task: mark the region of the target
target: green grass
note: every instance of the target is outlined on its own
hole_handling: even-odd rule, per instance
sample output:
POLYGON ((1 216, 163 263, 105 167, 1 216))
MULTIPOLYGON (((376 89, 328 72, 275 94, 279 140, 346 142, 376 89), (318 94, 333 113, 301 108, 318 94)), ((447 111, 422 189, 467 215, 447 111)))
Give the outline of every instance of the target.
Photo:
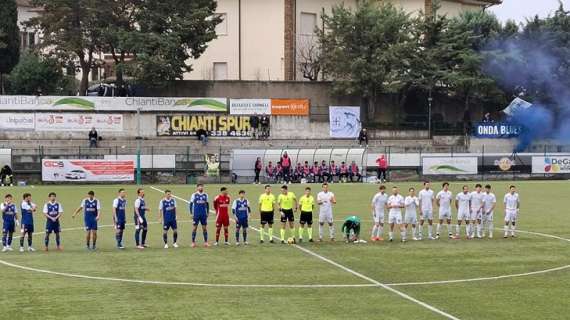
MULTIPOLYGON (((20 269, 0 264, 0 308, 2 316, 12 319, 356 319, 446 319, 440 315, 380 287, 276 288, 231 287, 221 288, 158 284, 130 283, 68 277, 20 269)), ((179 249, 163 250, 160 224, 151 224, 149 228, 149 249, 135 250, 132 224, 125 231, 126 251, 119 251, 114 248, 113 228, 100 227, 97 253, 84 250, 83 218, 79 216, 72 220, 71 215, 88 190, 93 189, 103 204, 103 216, 100 225, 112 224, 110 208, 118 186, 44 186, 2 189, 20 199, 23 192, 31 192, 35 203, 42 205, 49 191, 56 191, 65 210, 61 228, 68 229, 62 233, 63 252, 9 253, 0 254, 0 260, 27 267, 66 273, 99 277, 168 282, 249 285, 254 284, 283 285, 319 284, 326 285, 371 284, 365 280, 291 246, 278 244, 258 244, 258 233, 250 229, 250 247, 189 248, 191 224, 184 202, 179 201, 179 249)), ((515 239, 503 239, 499 230, 493 239, 466 241, 447 240, 355 245, 338 242, 304 243, 303 247, 381 283, 419 282, 489 277, 538 271, 570 264, 570 242, 522 233, 515 239)), ((394 288, 460 319, 567 319, 570 299, 570 269, 521 277, 462 283, 398 286, 394 288)), ((517 182, 522 201, 519 229, 570 238, 567 217, 567 182, 517 182)), ((335 217, 338 221, 355 213, 363 218, 363 234, 368 237, 371 226, 369 203, 377 187, 369 184, 344 185, 333 184, 330 189, 338 196, 335 217)), ((493 184, 499 203, 495 215, 496 228, 502 225, 502 197, 510 182, 497 182, 493 184)), ((156 208, 162 195, 146 186, 146 199, 150 208, 149 221, 157 222, 156 208)), ((254 202, 262 191, 261 185, 229 186, 232 196, 243 187, 254 202)), ((170 188, 178 196, 188 198, 193 190, 192 186, 156 186, 161 189, 170 188)), ((127 215, 130 223, 136 186, 128 186, 129 210, 127 215)), ((43 232, 45 220, 36 215, 36 232, 43 232)), ((43 247, 43 233, 34 236, 34 247, 43 247)), ((212 199, 220 185, 211 185, 206 188, 212 199)), ((399 183, 403 191, 409 186, 420 187, 419 183, 399 183)), ((300 195, 304 186, 294 184, 292 191, 300 195)), ((251 224, 257 228, 258 216, 256 209, 251 224)), ((457 192, 462 184, 452 184, 452 191, 457 192)), ((212 224, 209 229, 211 239, 215 231, 212 224)))

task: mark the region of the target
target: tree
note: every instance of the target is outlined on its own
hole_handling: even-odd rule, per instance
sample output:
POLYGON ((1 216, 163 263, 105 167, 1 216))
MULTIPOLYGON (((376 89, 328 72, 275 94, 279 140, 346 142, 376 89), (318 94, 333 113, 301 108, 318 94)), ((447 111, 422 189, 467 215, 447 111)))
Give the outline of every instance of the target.
POLYGON ((60 63, 55 58, 43 57, 34 52, 28 52, 23 55, 18 64, 12 71, 9 77, 10 90, 11 94, 26 95, 36 94, 40 90, 42 94, 49 95, 74 94, 69 90, 73 80, 68 77, 64 76, 60 63))
POLYGON ((2 2, 2 8, 0 11, 0 93, 5 94, 4 75, 10 73, 19 60, 20 52, 20 34, 17 19, 17 6, 15 0, 6 0, 2 2))
POLYGON ((296 60, 298 64, 298 68, 304 78, 313 81, 318 81, 322 69, 321 52, 320 48, 314 36, 302 36, 298 37, 297 48, 297 56, 296 60))
POLYGON ((101 0, 102 5, 106 9, 100 13, 100 23, 98 27, 98 33, 102 35, 102 50, 111 54, 115 63, 118 85, 122 84, 124 73, 133 76, 140 82, 149 85, 159 85, 165 81, 183 78, 183 73, 193 71, 188 61, 199 58, 207 47, 207 43, 216 38, 215 27, 221 22, 221 18, 215 14, 217 3, 212 0, 195 0, 191 1, 177 0, 151 1, 139 0, 101 0))
POLYGON ((322 14, 324 29, 318 32, 322 56, 323 69, 334 81, 334 86, 337 91, 346 94, 356 94, 361 96, 363 101, 361 114, 363 122, 367 122, 369 107, 375 105, 380 94, 390 92, 398 92, 402 87, 401 77, 409 68, 408 54, 413 45, 412 38, 412 23, 409 14, 389 3, 372 1, 361 1, 353 11, 343 5, 332 7, 332 14, 322 14))
POLYGON ((33 5, 42 8, 42 14, 30 20, 27 25, 36 29, 42 33, 43 37, 40 47, 46 55, 57 58, 64 65, 73 65, 78 64, 82 74, 79 90, 79 95, 85 95, 89 81, 89 75, 94 64, 94 54, 101 46, 101 35, 97 26, 101 21, 99 18, 104 9, 100 1, 94 0, 32 0, 33 5))

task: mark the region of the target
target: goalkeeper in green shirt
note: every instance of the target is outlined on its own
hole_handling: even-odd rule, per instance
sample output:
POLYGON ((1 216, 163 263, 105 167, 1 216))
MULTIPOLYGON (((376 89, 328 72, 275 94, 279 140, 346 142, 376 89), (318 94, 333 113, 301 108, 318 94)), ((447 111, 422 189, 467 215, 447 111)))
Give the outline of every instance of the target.
POLYGON ((345 219, 341 229, 345 236, 346 242, 365 243, 365 240, 359 240, 361 221, 360 217, 356 216, 350 216, 345 219))

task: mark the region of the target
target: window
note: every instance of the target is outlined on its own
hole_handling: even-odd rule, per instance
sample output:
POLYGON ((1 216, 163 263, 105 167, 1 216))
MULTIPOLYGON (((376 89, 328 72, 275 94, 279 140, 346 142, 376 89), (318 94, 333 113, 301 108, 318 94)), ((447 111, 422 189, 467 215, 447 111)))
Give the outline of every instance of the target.
POLYGON ((317 25, 317 15, 314 13, 309 13, 301 12, 300 23, 300 34, 303 35, 313 35, 316 27, 317 25))
POLYGON ((214 80, 227 80, 227 63, 225 62, 216 62, 213 64, 214 74, 214 80))
POLYGON ((223 20, 216 26, 216 34, 219 35, 227 35, 228 33, 227 13, 218 13, 217 16, 223 20))

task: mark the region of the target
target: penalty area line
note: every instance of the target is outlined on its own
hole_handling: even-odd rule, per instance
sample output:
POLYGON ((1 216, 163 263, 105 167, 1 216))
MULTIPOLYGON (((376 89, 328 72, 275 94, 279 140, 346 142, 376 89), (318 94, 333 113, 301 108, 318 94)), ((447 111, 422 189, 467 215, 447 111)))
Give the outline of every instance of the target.
MULTIPOLYGON (((376 286, 376 287, 380 287, 401 297, 407 300, 423 307, 448 319, 455 320, 460 320, 460 319, 440 309, 415 298, 403 292, 398 290, 360 273, 349 268, 314 252, 314 251, 308 249, 297 245, 293 245, 296 249, 303 251, 303 252, 330 264, 351 274, 357 277, 367 281, 376 286)), ((186 203, 189 203, 189 201, 180 197, 174 195, 172 196, 186 203)), ((164 192, 164 191, 153 186, 150 186, 150 188, 158 192, 164 192)), ((252 227, 252 229, 259 231, 259 229, 252 227)))

